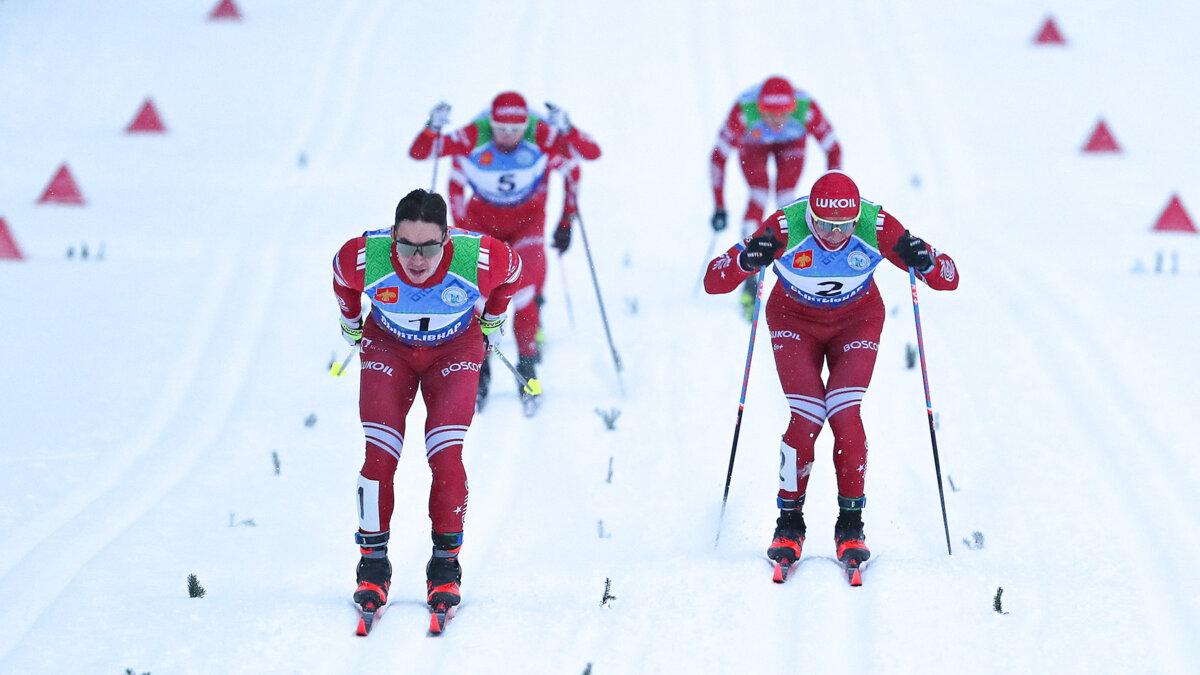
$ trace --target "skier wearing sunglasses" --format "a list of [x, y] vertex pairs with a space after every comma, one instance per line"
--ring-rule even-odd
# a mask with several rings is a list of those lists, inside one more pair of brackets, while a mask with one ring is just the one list
[[[909, 233], [897, 219], [877, 205], [860, 198], [858, 186], [843, 171], [829, 171], [815, 182], [810, 193], [769, 216], [754, 232], [710, 263], [704, 281], [710, 294], [729, 293], [769, 264], [779, 278], [765, 306], [777, 371], [792, 414], [780, 445], [780, 482], [776, 500], [780, 513], [767, 557], [787, 568], [799, 558], [806, 533], [802, 510], [814, 457], [814, 442], [827, 421], [834, 435], [833, 463], [837, 477], [839, 514], [834, 530], [837, 556], [843, 563], [857, 565], [869, 557], [861, 516], [865, 501], [866, 439], [859, 408], [871, 378], [886, 312], [872, 275], [884, 259], [903, 270], [913, 269], [919, 279], [934, 290], [955, 290], [960, 280], [953, 260]], [[828, 365], [828, 381], [822, 381], [822, 367]]]

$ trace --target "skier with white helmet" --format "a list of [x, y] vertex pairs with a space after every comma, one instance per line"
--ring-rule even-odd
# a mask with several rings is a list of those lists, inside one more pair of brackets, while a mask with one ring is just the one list
[[[842, 165], [839, 141], [826, 115], [811, 96], [780, 76], [773, 76], [741, 93], [732, 107], [718, 135], [711, 154], [710, 180], [716, 205], [710, 223], [715, 232], [725, 230], [728, 219], [724, 198], [725, 162], [734, 149], [738, 151], [740, 165], [749, 189], [749, 201], [743, 219], [742, 236], [749, 235], [763, 219], [772, 196], [768, 162], [773, 158], [775, 166], [774, 203], [776, 209], [792, 201], [804, 166], [807, 140], [811, 136], [825, 153], [827, 169], [840, 169]], [[741, 303], [748, 319], [753, 305], [753, 287], [747, 284], [741, 297]]]
[[[908, 232], [898, 220], [878, 205], [860, 198], [858, 186], [842, 171], [829, 171], [815, 182], [810, 193], [769, 216], [755, 232], [709, 263], [704, 286], [710, 294], [729, 293], [770, 263], [779, 279], [765, 305], [777, 371], [792, 414], [780, 445], [781, 465], [777, 503], [780, 513], [767, 556], [776, 563], [776, 581], [785, 579], [787, 570], [800, 556], [806, 533], [802, 512], [817, 437], [827, 421], [834, 435], [833, 461], [837, 479], [839, 514], [834, 530], [838, 559], [854, 569], [869, 557], [861, 516], [865, 501], [867, 443], [859, 408], [871, 378], [885, 316], [884, 306], [872, 274], [885, 259], [901, 269], [913, 269], [917, 277], [934, 290], [955, 290], [960, 280], [953, 260]], [[828, 366], [828, 380], [822, 381], [822, 365]]]

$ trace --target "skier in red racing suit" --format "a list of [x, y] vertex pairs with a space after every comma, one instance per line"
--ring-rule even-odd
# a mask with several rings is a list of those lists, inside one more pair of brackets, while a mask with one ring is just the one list
[[[877, 205], [860, 198], [857, 186], [845, 173], [830, 170], [815, 182], [809, 195], [772, 214], [750, 235], [710, 263], [704, 281], [708, 293], [728, 293], [770, 263], [779, 278], [765, 308], [778, 375], [792, 414], [780, 445], [781, 465], [777, 503], [781, 513], [767, 555], [785, 570], [799, 558], [806, 533], [802, 512], [817, 437], [827, 420], [834, 435], [833, 461], [837, 477], [839, 514], [834, 531], [839, 560], [855, 568], [869, 557], [861, 515], [865, 502], [864, 480], [867, 463], [867, 444], [859, 407], [870, 383], [885, 313], [872, 273], [884, 259], [905, 270], [912, 268], [923, 282], [935, 290], [955, 290], [960, 280], [953, 260], [910, 234], [897, 219]], [[828, 382], [821, 381], [823, 363], [829, 367]]]

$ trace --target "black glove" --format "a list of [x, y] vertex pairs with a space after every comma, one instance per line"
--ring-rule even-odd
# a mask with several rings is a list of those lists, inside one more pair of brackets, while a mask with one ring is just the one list
[[756, 271], [760, 268], [769, 264], [773, 261], [776, 253], [784, 245], [775, 238], [771, 232], [767, 231], [763, 234], [752, 238], [745, 246], [744, 250], [740, 254], [738, 260], [742, 268], [749, 271]]
[[557, 226], [553, 236], [553, 240], [552, 247], [558, 251], [560, 255], [566, 252], [569, 247], [571, 239], [571, 231], [572, 219], [570, 216], [564, 215]]
[[710, 221], [714, 232], [719, 232], [723, 230], [727, 227], [727, 213], [725, 209], [719, 207], [715, 209]]
[[922, 239], [912, 236], [907, 230], [900, 237], [892, 250], [901, 260], [907, 266], [923, 273], [930, 271], [934, 265], [934, 258], [926, 244]]

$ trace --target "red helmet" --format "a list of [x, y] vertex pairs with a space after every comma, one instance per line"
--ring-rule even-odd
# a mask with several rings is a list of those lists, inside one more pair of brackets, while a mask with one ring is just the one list
[[849, 176], [838, 170], [831, 170], [820, 177], [812, 186], [809, 197], [809, 209], [814, 219], [835, 223], [840, 223], [856, 220], [860, 212], [860, 195], [857, 186]]
[[508, 91], [497, 95], [493, 101], [491, 111], [491, 120], [496, 123], [508, 124], [517, 123], [525, 123], [528, 119], [528, 110], [525, 99], [518, 92]]
[[761, 87], [758, 99], [759, 109], [768, 113], [783, 114], [792, 112], [796, 107], [796, 101], [792, 85], [784, 77], [774, 76], [767, 79]]

